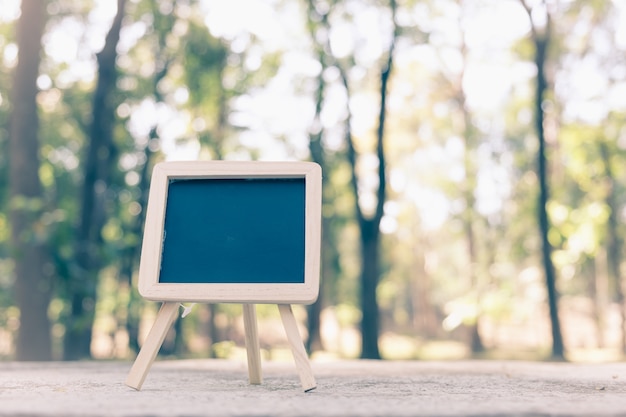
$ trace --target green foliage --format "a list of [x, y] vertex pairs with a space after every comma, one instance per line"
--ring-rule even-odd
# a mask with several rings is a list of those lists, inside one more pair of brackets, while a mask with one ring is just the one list
[[227, 63], [227, 52], [220, 40], [212, 37], [205, 26], [192, 21], [189, 23], [188, 32], [184, 39], [184, 60], [183, 64], [185, 73], [184, 82], [190, 93], [190, 104], [197, 107], [203, 103], [206, 114], [217, 114], [219, 110], [216, 106], [216, 93], [222, 89], [222, 74]]
[[[136, 295], [136, 273], [150, 167], [176, 149], [193, 148], [199, 158], [255, 158], [280, 146], [299, 158], [307, 157], [302, 143], [319, 131], [327, 164], [323, 212], [328, 234], [337, 254], [323, 279], [325, 300], [344, 331], [359, 321], [359, 243], [344, 138], [347, 107], [352, 113], [352, 131], [363, 156], [358, 166], [363, 173], [374, 172], [377, 164], [371, 156], [379, 96], [376, 69], [386, 46], [382, 22], [388, 14], [386, 2], [332, 1], [332, 7], [313, 2], [333, 23], [327, 34], [321, 27], [322, 14], [308, 22], [321, 40], [331, 35], [333, 48], [321, 42], [322, 59], [304, 31], [304, 4], [280, 1], [271, 3], [274, 33], [266, 34], [242, 24], [241, 34], [219, 37], [207, 26], [202, 1], [129, 1], [117, 68], [120, 72], [114, 98], [117, 108], [114, 132], [116, 165], [104, 201], [110, 216], [101, 233], [102, 268], [97, 323], [103, 338], [122, 333], [151, 308]], [[472, 2], [409, 1], [399, 5], [400, 31], [390, 89], [386, 147], [390, 185], [384, 221], [382, 279], [378, 291], [384, 330], [414, 335], [423, 330], [416, 312], [428, 310], [438, 337], [461, 338], [461, 328], [484, 322], [518, 323], [529, 320], [544, 300], [537, 215], [536, 142], [532, 109], [534, 74], [528, 69], [534, 50], [527, 32], [503, 41], [496, 35], [486, 43], [473, 41], [468, 31], [474, 18], [485, 17], [498, 0]], [[618, 214], [617, 234], [623, 241], [626, 231], [620, 218], [626, 204], [624, 126], [624, 110], [615, 99], [624, 81], [622, 50], [612, 35], [617, 28], [615, 1], [575, 1], [559, 3], [553, 11], [554, 40], [549, 59], [551, 93], [546, 98], [551, 195], [548, 209], [552, 225], [549, 236], [564, 295], [586, 297], [607, 256], [609, 215]], [[81, 172], [91, 114], [96, 52], [108, 27], [96, 26], [95, 11], [103, 2], [54, 0], [47, 5], [50, 16], [40, 78], [40, 178], [44, 187], [43, 200], [8, 199], [8, 138], [14, 21], [0, 20], [0, 327], [14, 332], [17, 314], [11, 292], [13, 283], [8, 212], [12, 207], [39, 212], [30, 238], [46, 239], [57, 279], [50, 315], [55, 322], [54, 337], [61, 338], [71, 289], [61, 284], [67, 281], [75, 264], [75, 231], [80, 208]], [[320, 120], [274, 138], [264, 119], [261, 128], [234, 122], [236, 102], [256, 99], [272, 85], [280, 85], [280, 101], [292, 100], [298, 111], [275, 118], [283, 122], [312, 114], [321, 70], [325, 86]], [[592, 61], [606, 86], [585, 95], [579, 91], [577, 70]], [[217, 316], [224, 334], [240, 313], [234, 306], [220, 306]], [[346, 66], [353, 98], [349, 104], [335, 63]], [[210, 319], [186, 320], [181, 336], [187, 339]], [[54, 52], [60, 38], [73, 41], [64, 50], [75, 50], [75, 56], [62, 58]], [[468, 224], [472, 227], [475, 260], [468, 261]], [[225, 357], [235, 348], [227, 341], [213, 347]], [[476, 76], [497, 68], [507, 81]], [[497, 8], [514, 3], [521, 22], [528, 17], [516, 1], [499, 2]], [[373, 176], [365, 175], [360, 187], [364, 191], [375, 187]], [[244, 116], [262, 118], [267, 109], [250, 108]], [[339, 41], [345, 41], [346, 55], [334, 56]], [[608, 109], [591, 121], [586, 110]], [[490, 86], [502, 90], [491, 103]], [[272, 320], [276, 314], [262, 309], [261, 317]], [[472, 89], [471, 82], [481, 83], [480, 89]]]

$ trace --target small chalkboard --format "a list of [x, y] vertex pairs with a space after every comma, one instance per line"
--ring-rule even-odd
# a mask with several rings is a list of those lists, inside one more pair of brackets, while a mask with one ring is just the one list
[[156, 165], [153, 171], [146, 216], [139, 272], [139, 292], [146, 299], [163, 302], [152, 327], [126, 379], [126, 385], [140, 389], [172, 323], [176, 320], [182, 302], [226, 303], [242, 303], [250, 384], [258, 384], [262, 382], [255, 304], [262, 303], [277, 304], [300, 377], [302, 387], [305, 392], [315, 389], [316, 385], [291, 304], [308, 304], [317, 300], [319, 289], [321, 225], [321, 167], [312, 162], [257, 162], [196, 161], [192, 162], [164, 162]]
[[317, 297], [319, 286], [319, 254], [320, 236], [321, 172], [317, 164], [305, 162], [168, 162], [159, 164], [154, 168], [148, 206], [139, 275], [139, 290], [142, 296], [150, 300], [169, 301], [272, 303], [313, 303]]

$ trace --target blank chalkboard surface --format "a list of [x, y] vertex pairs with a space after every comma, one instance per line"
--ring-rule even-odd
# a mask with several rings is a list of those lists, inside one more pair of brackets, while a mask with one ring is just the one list
[[154, 167], [147, 211], [139, 274], [139, 291], [145, 298], [160, 301], [178, 301], [306, 304], [316, 300], [319, 289], [319, 263], [321, 216], [321, 171], [318, 165], [310, 162], [255, 162], [196, 161], [192, 162], [163, 162]]
[[159, 283], [304, 283], [305, 231], [305, 178], [256, 178], [252, 179], [201, 179], [173, 180], [169, 182], [164, 228], [163, 250]]

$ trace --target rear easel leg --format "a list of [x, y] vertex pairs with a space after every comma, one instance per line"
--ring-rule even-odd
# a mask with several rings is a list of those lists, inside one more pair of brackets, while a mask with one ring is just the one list
[[285, 330], [292, 352], [303, 390], [306, 392], [310, 391], [316, 388], [316, 382], [312, 372], [307, 353], [297, 327], [297, 323], [294, 316], [291, 305], [287, 305], [279, 304], [278, 307]]
[[166, 302], [162, 304], [155, 321], [130, 371], [125, 382], [129, 387], [140, 390], [151, 366], [154, 361], [170, 327], [178, 315], [179, 303], [175, 302]]
[[249, 384], [258, 385], [262, 383], [262, 378], [260, 352], [257, 323], [256, 310], [256, 305], [252, 304], [243, 304], [243, 312], [245, 335], [245, 340], [248, 364]]

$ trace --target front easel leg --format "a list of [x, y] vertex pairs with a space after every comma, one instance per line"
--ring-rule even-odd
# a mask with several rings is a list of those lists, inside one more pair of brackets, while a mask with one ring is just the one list
[[140, 390], [151, 366], [154, 361], [170, 327], [178, 315], [179, 303], [173, 302], [164, 302], [161, 307], [154, 323], [129, 373], [125, 382], [129, 387]]
[[249, 379], [250, 384], [257, 385], [262, 384], [262, 378], [260, 352], [257, 323], [256, 310], [256, 305], [252, 304], [243, 304], [243, 312], [245, 335], [245, 340], [247, 355]]
[[316, 388], [316, 382], [312, 372], [308, 356], [298, 330], [297, 323], [294, 316], [291, 305], [285, 305], [279, 304], [278, 307], [285, 330], [292, 352], [303, 390], [306, 392], [310, 391]]

